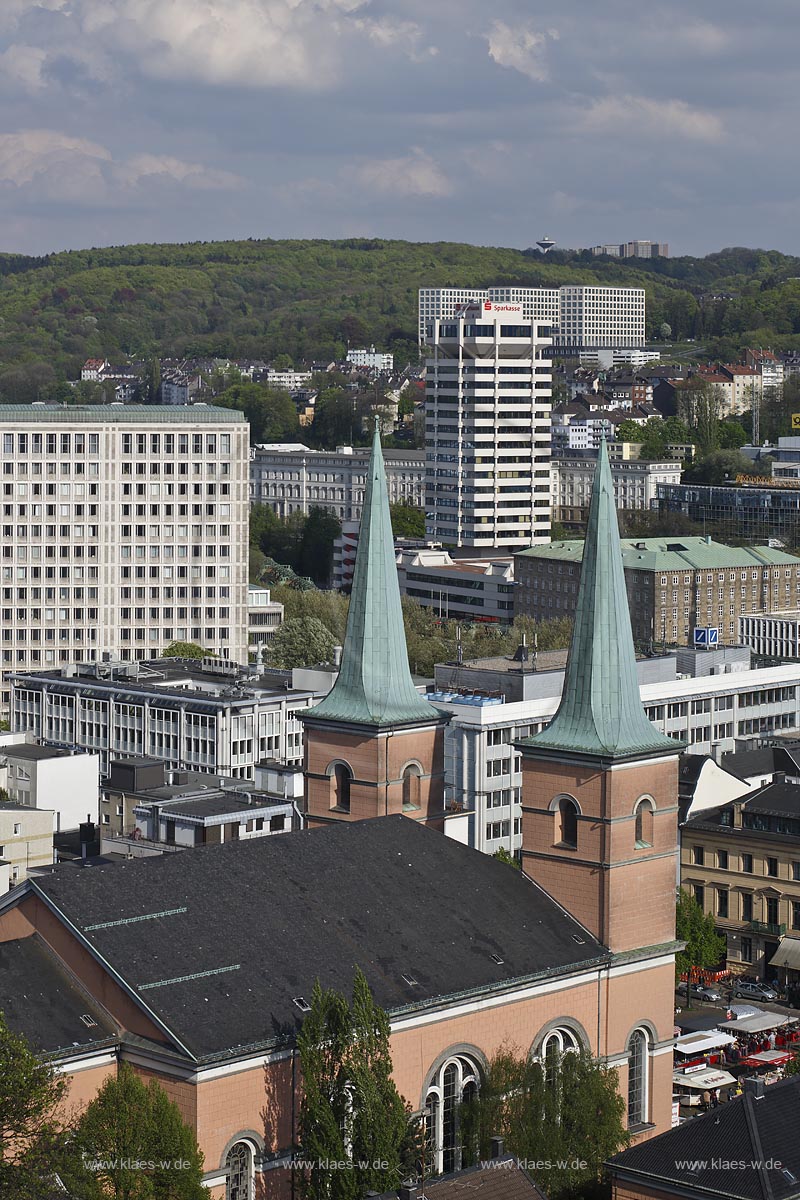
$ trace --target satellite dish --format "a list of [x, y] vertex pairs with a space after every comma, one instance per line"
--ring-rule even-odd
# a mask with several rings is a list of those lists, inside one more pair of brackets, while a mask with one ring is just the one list
[[556, 245], [555, 240], [547, 236], [545, 236], [537, 241], [537, 245], [540, 249], [542, 253], [546, 253]]

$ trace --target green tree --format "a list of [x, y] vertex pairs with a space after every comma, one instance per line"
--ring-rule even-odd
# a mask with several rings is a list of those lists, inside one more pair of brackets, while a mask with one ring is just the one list
[[413, 505], [400, 503], [390, 505], [392, 528], [394, 536], [400, 538], [416, 538], [423, 539], [425, 535], [425, 513], [423, 509]]
[[[552, 1200], [591, 1194], [600, 1181], [604, 1161], [630, 1142], [625, 1126], [625, 1104], [620, 1094], [617, 1072], [598, 1063], [586, 1052], [548, 1053], [546, 1065], [505, 1046], [491, 1062], [481, 1091], [462, 1108], [461, 1133], [464, 1158], [468, 1162], [489, 1158], [490, 1138], [500, 1135], [505, 1141], [507, 1150], [519, 1158], [552, 1162], [546, 1178], [537, 1179]], [[581, 1167], [571, 1165], [577, 1161], [587, 1164]]]
[[720, 449], [704, 457], [698, 459], [685, 469], [682, 476], [683, 482], [719, 486], [728, 484], [735, 485], [736, 475], [752, 473], [752, 462], [735, 449]]
[[[176, 1105], [154, 1079], [146, 1085], [127, 1063], [122, 1063], [117, 1076], [107, 1080], [81, 1117], [75, 1129], [75, 1144], [82, 1152], [85, 1168], [69, 1180], [70, 1193], [81, 1200], [200, 1200], [207, 1194], [202, 1184], [203, 1157], [193, 1132], [184, 1122]], [[155, 1164], [143, 1168], [141, 1162]]]
[[620, 422], [616, 429], [615, 437], [618, 442], [641, 443], [644, 439], [643, 427], [638, 423], [629, 419]]
[[184, 641], [175, 641], [162, 651], [162, 657], [171, 657], [191, 659], [201, 659], [207, 655], [208, 651], [196, 643]]
[[334, 648], [336, 642], [327, 627], [317, 617], [302, 617], [287, 620], [278, 628], [271, 641], [268, 650], [270, 663], [278, 668], [287, 669], [298, 667], [308, 667], [331, 662]]
[[295, 405], [287, 392], [250, 382], [239, 382], [227, 387], [215, 397], [214, 404], [242, 411], [250, 424], [250, 444], [280, 442], [295, 438], [299, 435], [299, 421]]
[[726, 951], [725, 939], [716, 932], [715, 922], [712, 914], [705, 914], [693, 896], [681, 887], [676, 909], [676, 939], [685, 943], [685, 948], [676, 955], [676, 980], [694, 970], [714, 967], [724, 959]]
[[663, 322], [659, 327], [659, 336], [661, 340], [666, 341], [672, 337], [672, 328], [670, 324], [666, 322]]
[[[358, 1200], [371, 1191], [380, 1193], [397, 1187], [403, 1175], [403, 1157], [409, 1134], [409, 1115], [393, 1081], [389, 1039], [390, 1028], [387, 1014], [375, 1003], [363, 973], [356, 968], [351, 1004], [337, 991], [323, 990], [318, 980], [311, 996], [311, 1008], [297, 1038], [303, 1084], [299, 1129], [302, 1157], [315, 1165], [302, 1178], [303, 1194], [310, 1200]], [[353, 1170], [329, 1170], [324, 1164], [328, 1161], [352, 1161]]]
[[67, 1152], [65, 1130], [57, 1115], [57, 1110], [66, 1093], [66, 1080], [55, 1075], [51, 1067], [34, 1053], [25, 1038], [12, 1032], [0, 1012], [0, 1196], [23, 1200], [50, 1200], [54, 1193], [53, 1172], [63, 1167]]
[[316, 401], [311, 432], [316, 445], [322, 448], [333, 449], [338, 445], [351, 444], [356, 440], [357, 426], [354, 399], [342, 388], [330, 387], [319, 393]]
[[723, 449], [738, 449], [745, 445], [748, 439], [747, 433], [743, 426], [740, 422], [733, 420], [727, 420], [719, 422], [719, 446]]
[[500, 847], [497, 851], [494, 852], [493, 857], [504, 864], [511, 866], [517, 869], [521, 869], [521, 863], [509, 850], [504, 847]]
[[337, 517], [328, 510], [315, 505], [310, 510], [303, 526], [297, 558], [296, 569], [298, 573], [312, 579], [317, 586], [324, 587], [330, 583], [332, 573], [334, 542], [341, 532], [341, 523]]

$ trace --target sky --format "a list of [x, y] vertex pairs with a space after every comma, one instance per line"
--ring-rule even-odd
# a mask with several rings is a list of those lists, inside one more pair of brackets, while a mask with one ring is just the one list
[[643, 238], [669, 242], [672, 253], [701, 255], [734, 244], [800, 253], [797, 60], [799, 0], [664, 0], [166, 0], [0, 0], [0, 250], [30, 253], [123, 243], [273, 237], [373, 237], [527, 247], [545, 234], [568, 248]]

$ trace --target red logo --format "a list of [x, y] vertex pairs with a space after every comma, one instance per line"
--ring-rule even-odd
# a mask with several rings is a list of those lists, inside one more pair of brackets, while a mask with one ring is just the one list
[[492, 308], [492, 302], [488, 301], [485, 301], [483, 307], [485, 311], [490, 311]]

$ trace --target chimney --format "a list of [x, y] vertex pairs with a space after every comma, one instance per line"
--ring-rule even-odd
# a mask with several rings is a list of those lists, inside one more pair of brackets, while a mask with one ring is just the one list
[[495, 1136], [491, 1138], [490, 1145], [490, 1159], [495, 1160], [504, 1157], [505, 1151], [504, 1138]]
[[418, 1194], [418, 1188], [416, 1180], [410, 1179], [406, 1179], [401, 1185], [398, 1190], [398, 1200], [417, 1200]]
[[785, 772], [781, 771], [773, 773], [772, 782], [774, 784], [784, 784], [786, 781], [786, 777]]
[[341, 664], [342, 654], [343, 647], [338, 645], [333, 647], [333, 664], [336, 668], [340, 668]]
[[754, 1076], [750, 1077], [746, 1077], [743, 1082], [744, 1095], [750, 1095], [755, 1099], [760, 1099], [764, 1097], [765, 1093], [765, 1082], [763, 1078]]

